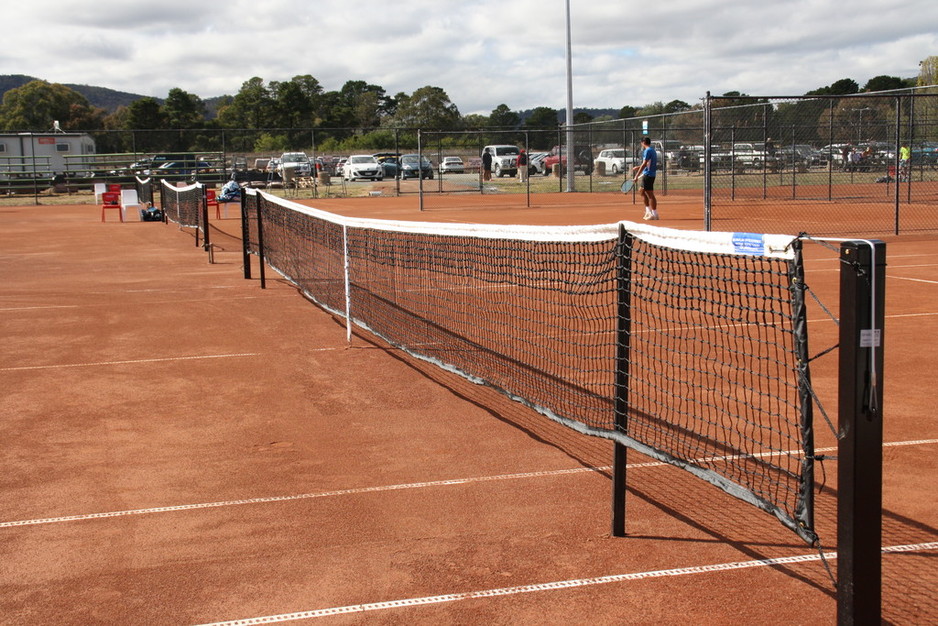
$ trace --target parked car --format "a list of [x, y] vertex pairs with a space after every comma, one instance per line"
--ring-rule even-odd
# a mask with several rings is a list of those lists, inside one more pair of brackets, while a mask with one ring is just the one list
[[424, 178], [433, 179], [433, 167], [431, 162], [426, 157], [416, 154], [406, 154], [400, 157], [400, 175], [402, 179], [413, 178]]
[[938, 143], [934, 142], [923, 142], [923, 143], [912, 146], [909, 153], [911, 164], [918, 165], [920, 164], [934, 166], [938, 163]]
[[377, 181], [383, 180], [384, 176], [384, 171], [381, 165], [373, 155], [353, 155], [348, 158], [343, 168], [343, 178], [348, 181], [352, 181], [360, 179], [369, 179]]
[[599, 164], [603, 165], [606, 174], [615, 176], [629, 169], [636, 161], [635, 157], [627, 156], [624, 148], [615, 148], [602, 150], [594, 161], [594, 168], [598, 169]]
[[382, 166], [385, 178], [397, 178], [400, 171], [400, 153], [390, 152], [380, 152], [373, 155]]
[[765, 148], [765, 144], [761, 142], [755, 142], [751, 143], [737, 143], [733, 144], [732, 150], [736, 163], [748, 167], [755, 169], [760, 169], [769, 161], [775, 160], [767, 155]]
[[680, 140], [652, 140], [652, 146], [656, 150], [660, 167], [664, 167], [667, 162], [677, 163], [680, 158], [680, 151], [683, 146]]
[[[591, 151], [588, 147], [582, 146], [575, 146], [573, 151], [574, 157], [574, 171], [579, 170], [588, 175], [592, 172], [593, 162]], [[566, 171], [567, 163], [567, 157], [564, 149], [559, 145], [553, 147], [547, 156], [544, 161], [545, 169], [545, 175], [550, 174], [553, 170], [554, 165], [561, 163], [563, 171]]]
[[514, 177], [517, 173], [517, 161], [520, 150], [516, 145], [490, 145], [484, 147], [482, 153], [483, 155], [487, 149], [492, 157], [492, 174], [497, 178], [505, 175]]
[[848, 153], [852, 148], [851, 144], [839, 143], [829, 144], [821, 148], [820, 151], [825, 158], [830, 160], [831, 163], [843, 167], [844, 165], [844, 155], [845, 149]]
[[441, 160], [439, 167], [440, 174], [449, 173], [464, 173], [465, 169], [464, 164], [461, 158], [457, 156], [446, 156]]
[[528, 155], [529, 170], [529, 174], [533, 175], [538, 174], [546, 174], [544, 160], [548, 154], [547, 152], [533, 152]]
[[285, 152], [280, 156], [278, 167], [278, 171], [282, 176], [285, 169], [293, 169], [295, 177], [306, 177], [311, 176], [311, 164], [307, 155], [303, 152]]
[[154, 172], [157, 176], [178, 175], [187, 175], [199, 173], [210, 173], [215, 171], [214, 166], [205, 161], [170, 161], [162, 163]]

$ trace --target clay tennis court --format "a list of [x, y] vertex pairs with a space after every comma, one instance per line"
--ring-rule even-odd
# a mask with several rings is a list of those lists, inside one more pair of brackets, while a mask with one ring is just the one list
[[[144, 624], [259, 623], [298, 620], [323, 623], [594, 623], [832, 623], [836, 613], [836, 460], [824, 461], [817, 520], [830, 573], [816, 551], [772, 518], [681, 471], [630, 452], [627, 538], [609, 536], [611, 443], [575, 433], [496, 393], [401, 353], [358, 331], [348, 346], [343, 322], [313, 305], [272, 272], [265, 288], [243, 278], [239, 219], [213, 220], [214, 265], [186, 232], [171, 224], [101, 221], [98, 205], [0, 207], [0, 264], [5, 286], [0, 296], [2, 477], [0, 481], [0, 622], [21, 624]], [[933, 235], [888, 237], [884, 407], [883, 617], [892, 624], [937, 622], [938, 540], [933, 374], [938, 368], [938, 254]], [[430, 197], [420, 212], [415, 197], [314, 200], [303, 203], [347, 215], [408, 220], [533, 224], [587, 224], [639, 218], [642, 208], [614, 195], [553, 194], [534, 197], [529, 208], [521, 196], [463, 196], [456, 201]], [[661, 226], [701, 229], [699, 198], [663, 197]], [[836, 264], [820, 259], [806, 267], [812, 280], [837, 284]], [[834, 437], [818, 422], [818, 448], [833, 454]], [[819, 319], [810, 330], [818, 336], [834, 335], [833, 324]]]

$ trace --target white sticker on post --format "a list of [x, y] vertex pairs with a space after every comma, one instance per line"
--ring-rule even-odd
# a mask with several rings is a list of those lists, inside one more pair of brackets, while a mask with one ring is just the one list
[[860, 343], [860, 348], [865, 348], [880, 347], [881, 341], [881, 329], [866, 329], [861, 330]]

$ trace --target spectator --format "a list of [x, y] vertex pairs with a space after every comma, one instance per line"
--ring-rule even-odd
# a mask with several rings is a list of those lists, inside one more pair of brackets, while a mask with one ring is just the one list
[[524, 149], [521, 149], [517, 160], [518, 174], [519, 181], [523, 183], [527, 181], [529, 172], [528, 167], [528, 160], [527, 155]]
[[482, 175], [483, 181], [491, 181], [492, 165], [492, 156], [488, 148], [486, 148], [482, 156]]

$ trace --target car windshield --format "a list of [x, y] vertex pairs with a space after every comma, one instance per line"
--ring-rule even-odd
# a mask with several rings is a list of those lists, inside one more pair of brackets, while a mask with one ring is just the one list
[[303, 154], [287, 154], [282, 157], [282, 162], [287, 163], [304, 163], [308, 162], [308, 158]]
[[349, 163], [350, 162], [354, 164], [375, 163], [377, 162], [374, 157], [368, 156], [354, 156], [349, 159]]
[[514, 146], [504, 146], [495, 148], [496, 155], [519, 155], [519, 149]]

